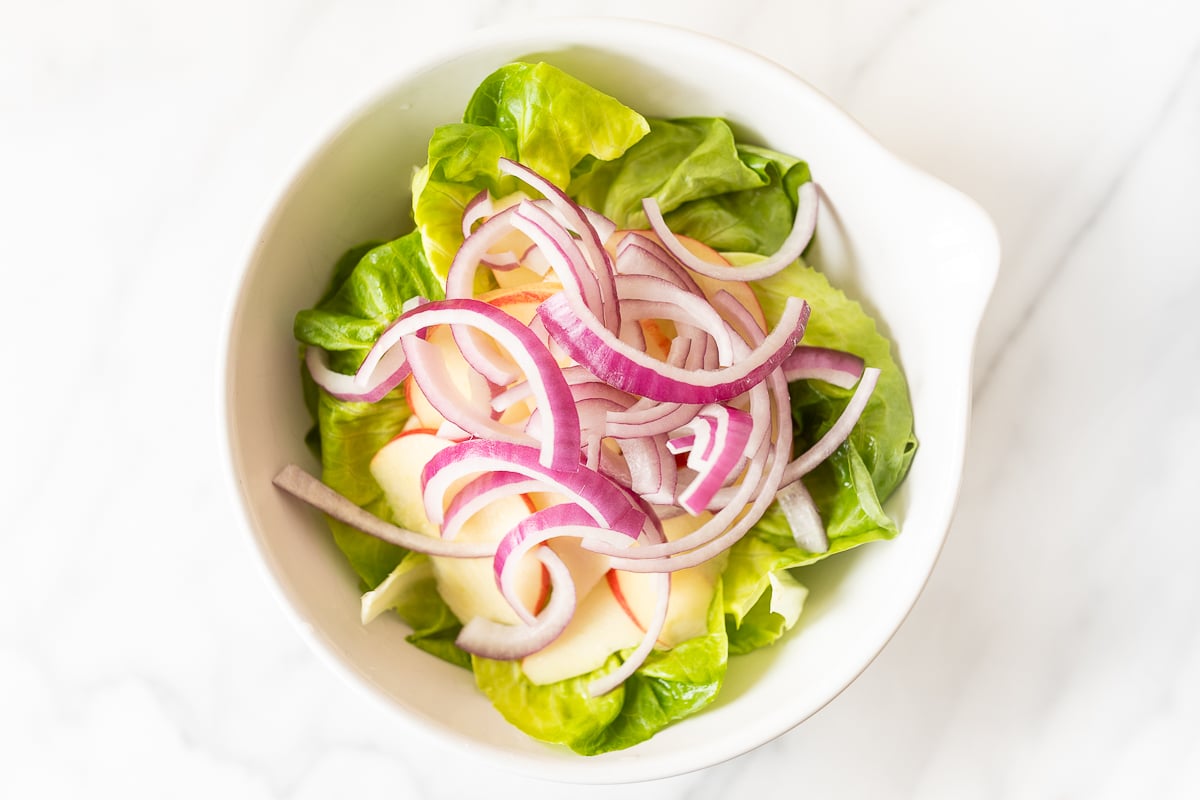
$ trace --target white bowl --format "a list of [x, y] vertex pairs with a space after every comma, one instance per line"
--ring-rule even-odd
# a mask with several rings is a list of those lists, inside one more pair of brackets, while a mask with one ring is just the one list
[[[968, 198], [899, 161], [821, 94], [781, 67], [723, 42], [664, 26], [611, 19], [554, 21], [482, 32], [447, 57], [403, 77], [335, 134], [294, 180], [263, 230], [232, 309], [228, 332], [225, 408], [232, 471], [256, 549], [303, 636], [343, 675], [395, 708], [418, 732], [525, 774], [562, 781], [608, 783], [660, 778], [712, 765], [755, 748], [800, 724], [856, 678], [896, 631], [929, 577], [950, 522], [960, 479], [970, 403], [970, 378], [974, 337], [999, 264], [998, 241], [990, 219]], [[893, 341], [910, 384], [920, 448], [904, 486], [887, 506], [902, 525], [902, 536], [831, 558], [803, 574], [811, 596], [798, 628], [773, 648], [731, 660], [727, 684], [714, 706], [628, 750], [589, 758], [531, 740], [503, 720], [474, 686], [471, 676], [406, 644], [398, 618], [359, 623], [359, 583], [333, 543], [321, 518], [271, 486], [271, 477], [289, 461], [317, 468], [302, 439], [309, 424], [299, 387], [292, 317], [319, 297], [334, 259], [363, 240], [391, 237], [409, 229], [409, 175], [423, 160], [433, 126], [458, 120], [475, 86], [492, 70], [513, 60], [547, 60], [651, 116], [717, 115], [731, 120], [744, 136], [808, 160], [827, 197], [810, 261], [873, 312]]]

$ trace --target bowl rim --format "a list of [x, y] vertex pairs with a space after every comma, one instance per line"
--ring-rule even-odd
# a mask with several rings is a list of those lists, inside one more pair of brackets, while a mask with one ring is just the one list
[[[317, 144], [301, 152], [275, 193], [269, 211], [255, 228], [254, 242], [229, 287], [219, 334], [217, 369], [218, 445], [228, 487], [240, 509], [239, 519], [257, 568], [287, 618], [311, 650], [341, 678], [373, 701], [383, 700], [403, 728], [433, 739], [444, 748], [465, 752], [507, 772], [567, 783], [614, 784], [660, 779], [712, 766], [739, 757], [794, 729], [834, 700], [868, 668], [900, 629], [932, 575], [956, 511], [971, 415], [971, 380], [975, 343], [999, 271], [1000, 239], [987, 213], [971, 198], [893, 154], [848, 112], [793, 71], [762, 55], [720, 38], [677, 25], [619, 17], [572, 16], [490, 26], [472, 32], [387, 77], [315, 139]], [[403, 82], [482, 47], [559, 37], [567, 45], [585, 40], [588, 45], [602, 47], [591, 33], [599, 28], [618, 34], [636, 30], [644, 35], [667, 36], [723, 51], [723, 56], [756, 63], [757, 69], [770, 71], [803, 87], [824, 105], [828, 114], [839, 116], [861, 134], [861, 139], [895, 164], [949, 196], [980, 218], [987, 230], [986, 254], [977, 265], [985, 270], [970, 329], [963, 331], [965, 356], [961, 430], [955, 430], [953, 501], [939, 515], [936, 527], [942, 530], [927, 568], [914, 586], [912, 594], [886, 623], [889, 632], [827, 698], [805, 714], [724, 749], [719, 755], [707, 754], [700, 757], [635, 758], [612, 761], [582, 757], [556, 762], [468, 740], [448, 726], [436, 726], [405, 712], [382, 688], [367, 680], [329, 644], [299, 610], [280, 581], [260, 533], [250, 495], [245, 490], [239, 467], [233, 404], [235, 334], [251, 269], [260, 259], [291, 200], [322, 156], [335, 146], [343, 133], [370, 115]], [[581, 26], [588, 26], [589, 35], [580, 37]]]

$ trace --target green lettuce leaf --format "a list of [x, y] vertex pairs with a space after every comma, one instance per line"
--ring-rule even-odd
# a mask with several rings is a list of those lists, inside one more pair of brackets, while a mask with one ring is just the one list
[[619, 667], [621, 660], [614, 654], [599, 670], [560, 682], [546, 685], [533, 684], [524, 674], [519, 661], [498, 661], [473, 656], [472, 663], [476, 683], [506, 720], [528, 735], [541, 741], [565, 745], [576, 750], [601, 735], [604, 729], [622, 712], [625, 696], [624, 685], [600, 697], [590, 697], [588, 686], [593, 680]]
[[719, 581], [708, 618], [708, 634], [689, 640], [668, 651], [656, 651], [620, 687], [601, 697], [591, 697], [587, 689], [592, 681], [620, 666], [622, 654], [614, 654], [602, 668], [585, 675], [541, 687], [530, 682], [521, 670], [519, 662], [502, 662], [474, 657], [473, 664], [477, 684], [509, 722], [537, 740], [566, 745], [579, 754], [592, 755], [624, 749], [646, 740], [673, 722], [700, 711], [714, 699], [723, 682], [729, 657]]
[[[769, 321], [776, 320], [788, 296], [804, 297], [813, 309], [802, 343], [839, 349], [858, 354], [868, 366], [881, 369], [878, 383], [846, 446], [837, 452], [830, 469], [806, 483], [823, 512], [834, 507], [830, 492], [848, 490], [847, 483], [860, 483], [864, 467], [874, 488], [875, 500], [845, 505], [825, 524], [845, 534], [847, 526], [868, 527], [877, 523], [881, 517], [880, 504], [892, 494], [907, 472], [917, 447], [912, 409], [906, 379], [892, 356], [890, 341], [879, 332], [874, 321], [859, 304], [831, 285], [825, 275], [801, 263], [753, 285]], [[818, 381], [791, 384], [793, 414], [797, 422], [796, 444], [806, 446], [825, 432], [842, 412], [853, 392]], [[865, 499], [867, 487], [860, 486], [856, 494]]]
[[[906, 475], [917, 446], [907, 384], [891, 354], [890, 344], [861, 306], [830, 284], [824, 275], [800, 263], [752, 286], [770, 325], [777, 321], [788, 296], [804, 297], [814, 309], [803, 342], [858, 353], [868, 365], [881, 369], [880, 380], [850, 438], [804, 480], [825, 523], [830, 546], [825, 553], [813, 553], [797, 546], [779, 505], [775, 503], [732, 550], [726, 573], [726, 612], [731, 652], [740, 653], [773, 643], [788, 627], [784, 616], [772, 610], [780, 584], [769, 585], [768, 576], [780, 577], [795, 569], [865, 543], [894, 537], [899, 529], [881, 506]], [[839, 416], [853, 393], [816, 380], [790, 384], [795, 452], [800, 452], [825, 433]], [[734, 263], [753, 263], [758, 257], [730, 255]]]
[[[402, 395], [394, 392], [375, 403], [344, 402], [321, 390], [318, 401], [318, 429], [320, 433], [322, 461], [322, 480], [332, 488], [375, 515], [389, 520], [391, 512], [383, 492], [371, 474], [369, 465], [376, 452], [399, 431], [412, 413]], [[330, 518], [329, 523], [337, 544], [367, 588], [375, 588], [399, 563], [407, 551]]]
[[503, 196], [518, 186], [512, 178], [501, 179], [496, 162], [502, 156], [517, 159], [560, 187], [567, 187], [573, 170], [584, 159], [609, 160], [620, 156], [649, 130], [643, 117], [611, 97], [548, 64], [513, 63], [495, 71], [477, 88], [464, 113], [463, 122], [437, 128], [429, 144], [428, 163], [417, 172], [413, 185], [413, 209], [415, 222], [422, 233], [426, 256], [436, 274], [443, 279], [462, 240], [461, 217], [466, 204], [482, 189]]
[[[471, 669], [471, 657], [454, 643], [463, 626], [438, 593], [434, 576], [431, 571], [428, 577], [416, 582], [396, 600], [395, 609], [401, 619], [413, 630], [405, 639], [423, 650], [460, 667]], [[409, 552], [404, 558], [405, 564], [429, 561], [429, 557], [421, 553]]]
[[[322, 347], [331, 352], [331, 366], [345, 373], [353, 372], [380, 333], [400, 315], [404, 302], [417, 295], [439, 300], [444, 292], [426, 262], [418, 233], [414, 232], [384, 244], [368, 243], [347, 251], [334, 266], [330, 285], [314, 309], [299, 311], [294, 322], [294, 335], [305, 345]], [[379, 449], [399, 431], [412, 413], [400, 393], [395, 392], [374, 404], [339, 401], [316, 386], [301, 362], [305, 398], [316, 425], [308, 440], [322, 460], [322, 481], [357, 504], [383, 518], [391, 518], [383, 492], [370, 473], [369, 463]], [[406, 551], [330, 519], [335, 540], [368, 589], [376, 587], [399, 563]]]
[[558, 186], [565, 187], [569, 182], [573, 168], [587, 156], [605, 161], [618, 158], [647, 133], [649, 127], [642, 116], [613, 98], [546, 63], [514, 63], [501, 68], [486, 78], [475, 92], [464, 113], [463, 123], [496, 128], [512, 141], [521, 162]]
[[689, 201], [760, 187], [767, 183], [767, 178], [742, 163], [732, 131], [724, 120], [712, 117], [669, 120], [650, 119], [650, 132], [619, 159], [606, 162], [592, 160], [583, 165], [571, 181], [569, 192], [577, 201], [606, 215], [621, 228], [646, 228], [647, 221], [642, 209], [642, 198], [654, 196], [665, 215]]
[[798, 187], [811, 179], [808, 165], [801, 160], [763, 148], [739, 144], [738, 155], [744, 165], [759, 177], [761, 186], [692, 200], [664, 217], [673, 231], [699, 240], [720, 251], [738, 251], [768, 255], [774, 253], [782, 244], [794, 226]]
[[414, 220], [422, 234], [426, 258], [438, 276], [444, 279], [455, 254], [462, 242], [461, 218], [466, 206], [480, 191], [486, 190], [499, 197], [516, 189], [512, 178], [502, 179], [497, 166], [501, 157], [517, 158], [515, 143], [495, 128], [459, 123], [438, 127], [434, 132], [428, 148], [428, 163], [415, 174], [412, 188]]
[[809, 561], [806, 555], [793, 548], [779, 547], [774, 543], [752, 534], [744, 537], [730, 549], [727, 565], [722, 575], [724, 590], [724, 613], [731, 654], [742, 654], [773, 643], [796, 623], [808, 591], [788, 571]]
[[[851, 436], [827, 461], [804, 478], [826, 526], [830, 548], [819, 554], [798, 547], [781, 509], [775, 503], [733, 549], [725, 573], [725, 613], [731, 653], [743, 653], [774, 643], [790, 627], [805, 595], [794, 575], [802, 575], [801, 567], [867, 542], [895, 537], [899, 529], [881, 506], [906, 475], [917, 446], [907, 384], [892, 356], [889, 343], [863, 308], [830, 284], [824, 275], [798, 262], [787, 269], [752, 286], [770, 325], [776, 322], [788, 297], [804, 297], [814, 308], [803, 343], [846, 350], [862, 356], [867, 365], [881, 369], [878, 384]], [[854, 392], [817, 381], [790, 384], [795, 452], [800, 452], [830, 429]], [[731, 263], [752, 263], [762, 258], [754, 254], [728, 253]], [[781, 606], [781, 596], [791, 598]]]
[[295, 339], [305, 344], [318, 346], [330, 352], [332, 369], [346, 373], [353, 373], [383, 330], [400, 315], [403, 302], [418, 295], [434, 300], [444, 298], [444, 290], [426, 260], [419, 233], [413, 232], [394, 240], [372, 247], [360, 256], [352, 269], [348, 269], [349, 260], [363, 248], [354, 248], [335, 267], [334, 284], [315, 308], [303, 310], [296, 315], [293, 326]]

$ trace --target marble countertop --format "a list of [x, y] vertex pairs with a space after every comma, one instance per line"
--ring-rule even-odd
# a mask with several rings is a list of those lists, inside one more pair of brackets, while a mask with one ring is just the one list
[[712, 798], [767, 796], [782, 786], [809, 797], [1019, 798], [1200, 797], [1200, 537], [1190, 503], [1200, 475], [1200, 337], [1193, 319], [1200, 297], [1200, 13], [1195, 0], [964, 0], [797, 0], [791, 3], [612, 0], [604, 13], [680, 23], [754, 49], [808, 78], [904, 158], [972, 195], [993, 215], [1005, 257], [978, 344], [974, 413], [959, 511], [932, 581], [892, 643], [856, 683], [802, 727], [742, 758], [697, 774], [622, 788], [560, 787], [473, 765], [404, 735], [391, 713], [340, 682], [294, 634], [248, 553], [242, 519], [225, 489], [217, 418], [220, 333], [230, 292], [261, 223], [290, 175], [336, 121], [410, 64], [473, 28], [535, 16], [595, 12], [597, 4], [560, 0], [461, 2], [83, 2], [76, 0], [0, 8], [0, 192], [7, 328], [0, 339], [5, 367], [0, 585], [0, 796], [13, 798], [118, 797], [539, 797]]

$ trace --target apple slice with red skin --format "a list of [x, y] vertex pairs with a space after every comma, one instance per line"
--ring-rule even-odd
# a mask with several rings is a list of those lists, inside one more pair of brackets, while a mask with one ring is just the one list
[[[477, 616], [508, 624], [524, 624], [497, 588], [492, 559], [464, 559], [431, 557], [439, 591], [446, 603], [459, 619], [465, 622]], [[465, 522], [455, 538], [460, 541], [494, 544], [535, 510], [533, 504], [523, 494], [498, 498]], [[529, 554], [515, 565], [514, 583], [518, 600], [535, 615], [547, 602], [550, 589], [549, 575], [542, 562]]]
[[540, 685], [550, 684], [589, 673], [601, 667], [613, 653], [635, 647], [642, 641], [644, 634], [632, 621], [618, 603], [607, 582], [600, 579], [579, 603], [570, 623], [558, 637], [543, 649], [522, 659], [522, 670], [533, 683]]
[[527, 326], [536, 314], [537, 306], [553, 295], [562, 290], [562, 286], [557, 282], [540, 281], [536, 283], [525, 284], [514, 287], [496, 289], [479, 295], [477, 299], [502, 309], [511, 316]]
[[[723, 554], [698, 565], [672, 573], [667, 617], [657, 641], [661, 647], [670, 648], [688, 640], [707, 633], [708, 611], [715, 592], [716, 583], [725, 565], [726, 558]], [[610, 570], [605, 577], [618, 603], [643, 633], [653, 615], [657, 600], [653, 574]], [[683, 514], [664, 521], [664, 534], [672, 541], [697, 529], [713, 515], [706, 512], [698, 516]]]
[[548, 544], [566, 565], [572, 576], [577, 597], [582, 597], [589, 593], [596, 584], [600, 583], [609, 569], [607, 556], [592, 552], [583, 548], [579, 539], [571, 537], [558, 537]]
[[[440, 530], [425, 515], [421, 486], [421, 474], [425, 465], [435, 454], [454, 443], [436, 435], [435, 431], [419, 428], [402, 432], [382, 447], [371, 461], [370, 471], [384, 492], [398, 525], [431, 536], [440, 536]], [[478, 615], [508, 624], [520, 624], [521, 620], [497, 588], [491, 559], [461, 559], [445, 557], [430, 557], [440, 594], [457, 617], [465, 622]], [[496, 543], [510, 530], [535, 510], [533, 502], [523, 494], [499, 498], [466, 520], [458, 534], [458, 539], [465, 542]], [[536, 613], [548, 599], [550, 584], [548, 572], [538, 559], [526, 558], [516, 566], [515, 584], [519, 600]], [[447, 495], [448, 500], [460, 486], [452, 486]]]

